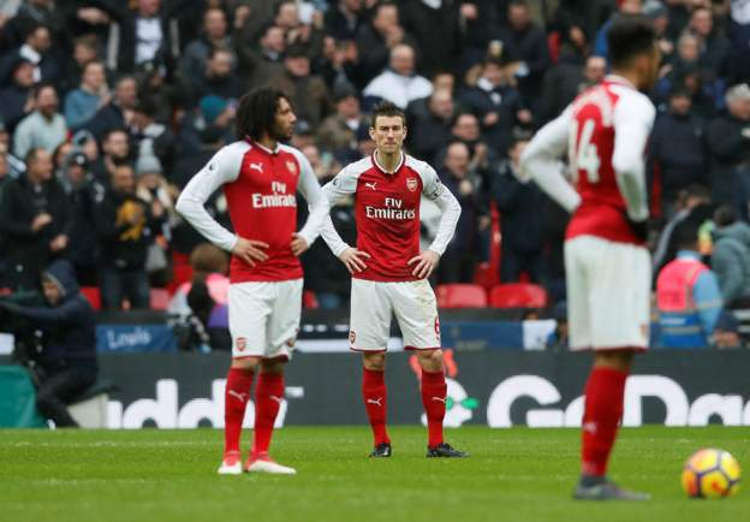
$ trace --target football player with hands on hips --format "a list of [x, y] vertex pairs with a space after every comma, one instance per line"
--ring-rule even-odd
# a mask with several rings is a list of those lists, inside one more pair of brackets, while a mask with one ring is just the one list
[[[358, 245], [350, 246], [340, 238], [329, 216], [325, 220], [321, 234], [330, 249], [346, 266], [352, 275], [349, 348], [363, 354], [362, 396], [375, 440], [371, 457], [390, 457], [392, 449], [386, 426], [387, 410], [387, 392], [384, 378], [385, 360], [392, 313], [396, 316], [402, 333], [405, 349], [415, 351], [421, 368], [421, 396], [428, 423], [427, 457], [465, 457], [465, 453], [450, 446], [443, 440], [443, 420], [445, 415], [447, 391], [440, 340], [439, 322], [435, 295], [427, 279], [438, 264], [439, 258], [452, 238], [461, 210], [458, 201], [442, 184], [431, 166], [404, 153], [401, 147], [406, 136], [405, 114], [392, 103], [383, 102], [373, 110], [370, 135], [377, 145], [373, 154], [343, 168], [336, 177], [322, 188], [331, 206], [340, 198], [354, 195]], [[420, 200], [422, 196], [434, 201], [442, 213], [436, 238], [427, 250], [420, 251]]]
[[[571, 350], [592, 350], [593, 366], [585, 387], [585, 406], [582, 424], [581, 478], [574, 491], [574, 498], [589, 500], [646, 500], [648, 495], [620, 488], [606, 476], [607, 466], [623, 411], [624, 389], [634, 353], [647, 350], [649, 341], [651, 264], [646, 244], [646, 223], [649, 215], [645, 176], [645, 148], [655, 117], [655, 109], [648, 97], [638, 91], [649, 91], [657, 79], [660, 53], [654, 30], [648, 21], [640, 18], [628, 18], [614, 22], [607, 33], [612, 72], [598, 84], [582, 92], [560, 116], [539, 130], [522, 155], [520, 177], [533, 180], [549, 195], [572, 214], [567, 230], [564, 248]], [[563, 177], [560, 161], [567, 150], [574, 187]]]
[[[289, 361], [299, 328], [303, 280], [302, 268], [298, 257], [314, 242], [329, 211], [328, 200], [323, 195], [311, 165], [301, 152], [280, 142], [291, 137], [296, 117], [288, 99], [277, 89], [261, 88], [242, 97], [237, 111], [237, 135], [245, 138], [221, 148], [204, 168], [191, 179], [178, 199], [176, 209], [193, 227], [214, 244], [232, 253], [228, 299], [229, 327], [232, 339], [232, 360], [226, 381], [225, 402], [225, 448], [218, 474], [240, 474], [244, 471], [286, 474], [295, 474], [295, 469], [275, 463], [268, 455], [275, 419], [284, 399], [284, 365]], [[251, 397], [251, 387], [256, 373], [255, 400], [255, 419], [252, 448], [244, 467], [241, 462], [240, 437], [247, 404]], [[224, 228], [209, 215], [204, 206], [214, 191], [222, 187], [226, 198], [235, 235]], [[297, 232], [297, 191], [307, 200], [310, 212], [305, 225]]]

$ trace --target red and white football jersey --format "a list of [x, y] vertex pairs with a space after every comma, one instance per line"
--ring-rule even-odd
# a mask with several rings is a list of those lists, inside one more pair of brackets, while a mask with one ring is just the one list
[[[444, 211], [437, 235], [429, 249], [442, 255], [453, 235], [460, 212], [460, 206], [450, 192], [441, 183], [434, 169], [425, 163], [403, 153], [400, 162], [393, 172], [388, 172], [379, 165], [374, 154], [346, 167], [322, 189], [331, 204], [344, 195], [354, 195], [357, 230], [357, 249], [368, 253], [371, 257], [366, 262], [368, 267], [365, 271], [352, 274], [356, 278], [378, 281], [412, 281], [417, 279], [412, 273], [414, 266], [409, 266], [407, 261], [420, 254], [420, 200], [422, 195], [433, 201]], [[322, 236], [337, 257], [349, 246], [341, 240], [329, 218], [323, 225]]]
[[[605, 80], [581, 93], [561, 115], [540, 130], [524, 152], [522, 159], [522, 178], [533, 178], [548, 194], [573, 213], [566, 235], [568, 239], [584, 235], [589, 235], [617, 242], [640, 244], [628, 223], [627, 217], [640, 222], [648, 218], [648, 206], [645, 178], [645, 151], [655, 115], [654, 106], [646, 96], [639, 92], [625, 79], [615, 76], [607, 76]], [[560, 175], [554, 160], [563, 155], [566, 147], [576, 194]]]
[[[250, 281], [278, 281], [301, 278], [303, 274], [299, 259], [293, 255], [290, 246], [297, 221], [297, 205], [296, 194], [298, 189], [308, 202], [311, 211], [307, 222], [300, 232], [310, 246], [315, 239], [329, 208], [310, 164], [301, 152], [292, 147], [280, 144], [272, 151], [256, 143], [239, 141], [222, 148], [191, 180], [183, 191], [178, 201], [177, 210], [204, 236], [222, 248], [231, 251], [239, 236], [246, 239], [262, 241], [270, 245], [265, 251], [270, 258], [252, 267], [243, 260], [233, 256], [230, 267], [230, 281], [234, 283]], [[235, 235], [223, 228], [208, 214], [203, 206], [212, 193], [223, 186]]]

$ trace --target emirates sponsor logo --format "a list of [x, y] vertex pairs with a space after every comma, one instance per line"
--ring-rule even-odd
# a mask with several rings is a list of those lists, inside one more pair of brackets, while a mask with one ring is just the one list
[[273, 194], [266, 194], [256, 193], [252, 194], [252, 204], [253, 208], [267, 208], [290, 207], [296, 207], [297, 205], [295, 194], [287, 194], [287, 184], [282, 182], [272, 181], [271, 186]]
[[403, 209], [403, 200], [396, 198], [390, 198], [386, 197], [384, 201], [385, 207], [365, 206], [365, 213], [367, 218], [375, 219], [394, 220], [399, 221], [416, 219], [416, 209]]

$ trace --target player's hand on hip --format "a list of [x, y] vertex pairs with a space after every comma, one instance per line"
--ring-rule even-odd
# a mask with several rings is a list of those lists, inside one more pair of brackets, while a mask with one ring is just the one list
[[426, 250], [408, 261], [409, 266], [415, 265], [411, 274], [421, 279], [427, 278], [431, 275], [438, 263], [440, 256], [435, 252], [430, 250]]
[[309, 246], [306, 239], [297, 233], [292, 234], [291, 248], [292, 252], [295, 256], [299, 256], [309, 248]]
[[360, 272], [364, 271], [367, 267], [365, 260], [371, 258], [370, 254], [351, 247], [345, 250], [339, 255], [339, 259], [345, 264], [350, 273]]
[[240, 237], [231, 252], [236, 256], [248, 263], [251, 267], [255, 266], [256, 262], [262, 262], [268, 260], [268, 255], [264, 250], [270, 246], [266, 243], [261, 241], [245, 239]]

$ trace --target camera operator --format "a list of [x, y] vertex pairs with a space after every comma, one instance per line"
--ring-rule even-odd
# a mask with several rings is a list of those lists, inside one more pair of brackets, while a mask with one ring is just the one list
[[80, 292], [72, 267], [67, 260], [57, 260], [42, 273], [42, 287], [47, 306], [28, 306], [0, 299], [0, 309], [12, 315], [31, 320], [42, 333], [42, 351], [36, 358], [39, 381], [37, 396], [37, 408], [45, 417], [54, 421], [57, 427], [77, 427], [77, 424], [67, 411], [66, 403], [95, 383], [97, 371], [94, 312], [87, 300]]

